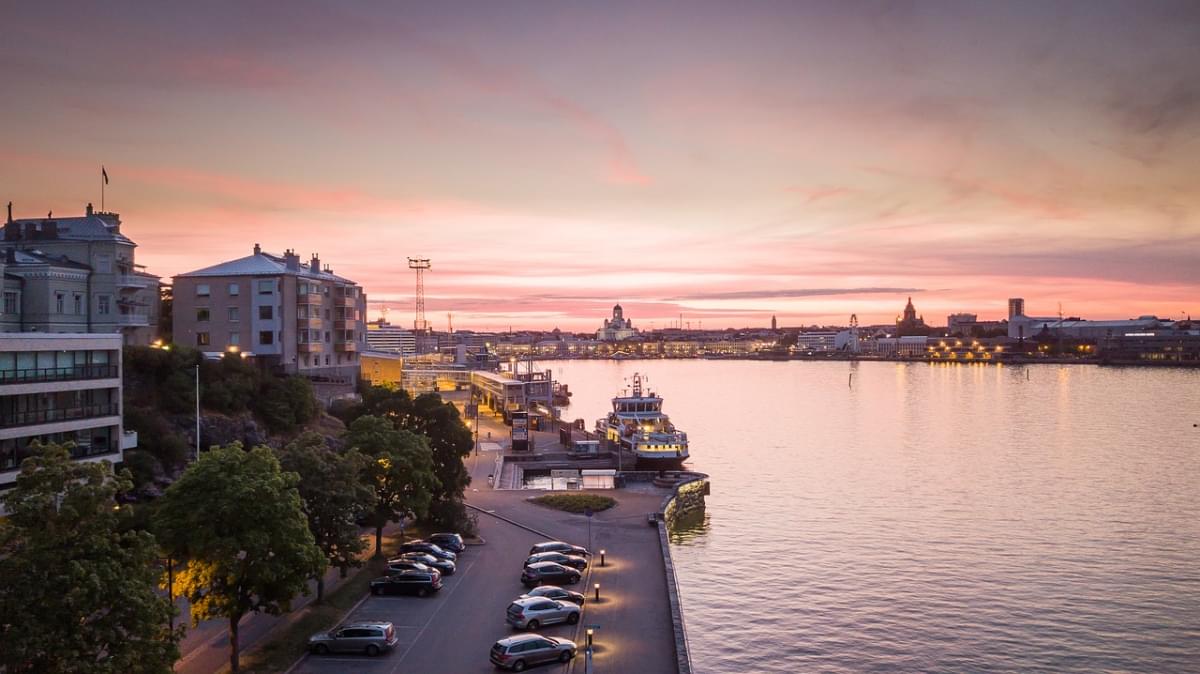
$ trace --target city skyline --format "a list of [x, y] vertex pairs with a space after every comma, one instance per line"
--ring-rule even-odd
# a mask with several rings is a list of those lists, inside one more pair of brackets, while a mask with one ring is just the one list
[[88, 201], [100, 207], [101, 164], [110, 176], [104, 206], [118, 212], [148, 271], [165, 278], [242, 256], [256, 242], [270, 252], [319, 253], [336, 271], [363, 284], [374, 317], [387, 304], [393, 324], [411, 324], [413, 283], [406, 256], [428, 257], [427, 318], [440, 330], [452, 311], [455, 328], [595, 330], [618, 301], [639, 329], [662, 328], [679, 317], [708, 328], [804, 324], [887, 323], [910, 296], [931, 325], [960, 310], [1002, 319], [1008, 297], [1025, 297], [1030, 314], [1123, 318], [1150, 313], [1172, 320], [1196, 311], [1200, 199], [1192, 165], [1200, 150], [1200, 15], [1190, 3], [1008, 3], [992, 6], [924, 2], [861, 5], [765, 3], [735, 10], [714, 4], [554, 6], [538, 3], [355, 10], [305, 3], [168, 8], [54, 3], [10, 9], [0, 69], [8, 85], [0, 179], [17, 218], [80, 215]]

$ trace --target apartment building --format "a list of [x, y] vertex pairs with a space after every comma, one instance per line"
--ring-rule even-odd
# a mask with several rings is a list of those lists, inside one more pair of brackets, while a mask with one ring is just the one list
[[264, 365], [291, 374], [300, 374], [319, 380], [354, 382], [358, 379], [360, 354], [366, 347], [366, 296], [355, 282], [337, 275], [315, 255], [304, 265], [295, 251], [287, 250], [282, 256], [265, 253], [257, 243], [251, 255], [173, 277], [173, 324], [175, 341], [213, 354], [237, 349]]
[[122, 423], [122, 335], [116, 334], [0, 333], [0, 491], [11, 488], [15, 482], [22, 460], [28, 455], [31, 442], [73, 443], [72, 455], [78, 460], [122, 462], [124, 450], [137, 446], [137, 433], [124, 433]]
[[82, 217], [13, 219], [11, 202], [0, 245], [0, 331], [60, 333], [74, 332], [122, 334], [124, 344], [147, 345], [155, 339], [159, 310], [159, 277], [146, 273], [134, 260], [136, 244], [121, 232], [119, 214], [94, 212], [90, 203]]

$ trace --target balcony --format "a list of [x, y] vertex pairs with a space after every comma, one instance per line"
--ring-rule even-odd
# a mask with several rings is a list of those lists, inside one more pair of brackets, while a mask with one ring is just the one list
[[119, 415], [119, 405], [115, 403], [91, 405], [58, 409], [51, 409], [20, 412], [11, 412], [0, 414], [0, 427], [10, 427], [36, 425], [66, 421], [113, 416]]
[[117, 314], [116, 323], [121, 326], [132, 327], [144, 327], [149, 326], [149, 318], [146, 314], [130, 313], [126, 313], [122, 312]]
[[321, 305], [323, 302], [323, 295], [316, 293], [298, 293], [297, 298], [297, 303], [301, 305]]
[[149, 288], [157, 281], [151, 277], [134, 274], [116, 274], [115, 281], [115, 285], [120, 289], [136, 290]]
[[90, 365], [57, 368], [46, 368], [0, 371], [0, 385], [20, 383], [34, 383], [115, 378], [118, 376], [118, 367], [114, 364]]
[[334, 305], [337, 307], [355, 307], [358, 299], [356, 296], [344, 295], [334, 295]]
[[338, 352], [355, 352], [359, 350], [357, 342], [349, 341], [339, 341], [334, 344], [334, 350]]
[[298, 353], [321, 353], [323, 350], [323, 344], [316, 342], [302, 342], [297, 344]]
[[357, 323], [356, 319], [347, 318], [343, 319], [334, 319], [334, 328], [337, 330], [351, 330], [357, 328]]
[[311, 316], [307, 317], [301, 317], [297, 318], [297, 327], [301, 329], [311, 328], [315, 328], [319, 329], [323, 327], [324, 323], [322, 318], [319, 316]]

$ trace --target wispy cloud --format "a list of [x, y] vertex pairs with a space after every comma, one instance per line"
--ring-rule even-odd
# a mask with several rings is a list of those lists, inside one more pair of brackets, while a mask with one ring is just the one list
[[707, 300], [779, 299], [796, 299], [800, 298], [851, 295], [919, 293], [925, 290], [917, 288], [862, 287], [864, 288], [804, 288], [773, 290], [758, 290], [723, 292], [714, 292], [698, 293], [671, 298], [672, 301]]

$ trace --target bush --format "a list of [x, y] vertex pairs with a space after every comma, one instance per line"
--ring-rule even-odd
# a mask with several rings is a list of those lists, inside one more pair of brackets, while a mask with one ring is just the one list
[[130, 472], [135, 488], [151, 483], [156, 475], [161, 469], [161, 465], [158, 459], [151, 453], [140, 449], [125, 451], [123, 465]]
[[529, 499], [533, 502], [549, 507], [574, 513], [582, 513], [589, 508], [595, 512], [606, 510], [615, 506], [617, 502], [613, 498], [599, 495], [582, 493], [556, 493]]
[[435, 502], [430, 506], [427, 520], [434, 529], [452, 531], [467, 536], [475, 536], [478, 531], [477, 516], [460, 501], [452, 500]]
[[255, 411], [273, 432], [289, 432], [315, 418], [321, 410], [310, 383], [304, 377], [292, 376], [284, 379], [270, 378], [265, 380], [259, 396], [257, 397]]

